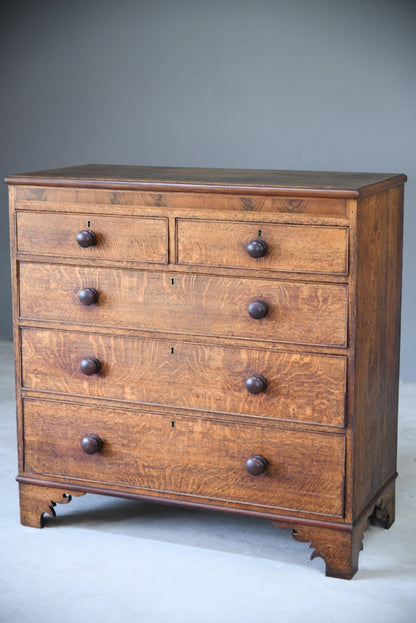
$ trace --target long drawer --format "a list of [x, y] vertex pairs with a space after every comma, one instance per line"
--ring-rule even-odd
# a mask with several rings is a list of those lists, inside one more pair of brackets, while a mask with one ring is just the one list
[[[71, 481], [88, 482], [104, 487], [111, 485], [132, 487], [147, 495], [204, 501], [209, 503], [268, 509], [296, 510], [342, 517], [344, 496], [343, 487], [345, 451], [344, 435], [283, 430], [246, 424], [236, 424], [183, 417], [111, 409], [36, 400], [24, 400], [25, 439], [25, 472], [50, 477], [68, 477]], [[94, 435], [102, 442], [102, 450], [90, 456], [81, 449], [82, 438]], [[246, 467], [247, 461], [254, 456], [260, 456], [266, 460], [267, 466], [264, 472], [256, 476], [249, 474]]]
[[[344, 426], [344, 410], [346, 379], [346, 358], [342, 356], [330, 356], [302, 353], [278, 352], [182, 342], [34, 329], [22, 329], [23, 360], [22, 373], [24, 388], [86, 396], [99, 397], [191, 409], [246, 415], [253, 415], [266, 418], [299, 421], [340, 427]], [[80, 368], [82, 360], [96, 359], [100, 365], [99, 371], [90, 375], [83, 373]], [[254, 395], [246, 388], [260, 376], [265, 382], [265, 388]]]
[[[180, 264], [237, 267], [265, 270], [292, 271], [321, 273], [348, 274], [348, 228], [340, 227], [278, 224], [255, 222], [221, 221], [186, 219], [177, 219], [177, 259]], [[264, 254], [257, 257], [250, 256], [252, 252]], [[254, 242], [257, 248], [252, 248]]]
[[[152, 217], [121, 217], [97, 214], [71, 214], [28, 212], [17, 212], [17, 248], [19, 252], [60, 257], [71, 257], [79, 259], [105, 259], [157, 263], [168, 263], [168, 222], [166, 218]], [[95, 243], [83, 248], [77, 241], [77, 235], [83, 232], [91, 232], [95, 238]]]
[[[347, 284], [312, 283], [189, 274], [170, 272], [165, 273], [142, 271], [21, 262], [20, 267], [20, 318], [26, 319], [55, 320], [101, 326], [144, 329], [185, 334], [243, 338], [255, 340], [312, 344], [340, 347], [347, 346]], [[97, 304], [85, 305], [80, 302], [80, 292], [85, 289], [95, 289], [98, 296]], [[267, 304], [267, 313], [262, 319], [250, 317], [249, 308], [254, 303]]]

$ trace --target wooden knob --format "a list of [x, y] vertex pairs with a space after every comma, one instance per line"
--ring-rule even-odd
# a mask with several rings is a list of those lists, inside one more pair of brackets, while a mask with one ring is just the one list
[[269, 310], [268, 304], [266, 302], [262, 301], [254, 301], [249, 305], [248, 310], [250, 316], [256, 319], [260, 319], [266, 316]]
[[257, 258], [262, 257], [266, 255], [268, 251], [268, 246], [266, 242], [262, 240], [257, 239], [250, 242], [247, 247], [247, 251], [249, 255], [253, 258]]
[[246, 387], [249, 392], [253, 394], [257, 394], [262, 392], [266, 390], [267, 386], [267, 382], [265, 378], [260, 375], [256, 375], [247, 379], [246, 383]]
[[267, 469], [268, 462], [262, 455], [256, 455], [249, 458], [246, 463], [246, 468], [249, 474], [256, 476], [261, 474]]
[[78, 233], [76, 240], [79, 245], [84, 248], [97, 245], [96, 244], [96, 236], [94, 232], [90, 230], [83, 230]]
[[100, 363], [96, 358], [90, 357], [91, 358], [86, 358], [81, 361], [80, 368], [82, 373], [89, 376], [95, 374], [99, 372], [101, 368], [101, 364]]
[[85, 288], [80, 291], [79, 295], [79, 299], [82, 304], [87, 306], [90, 305], [97, 303], [98, 299], [98, 293], [95, 289], [91, 288]]
[[88, 434], [82, 438], [81, 443], [82, 450], [87, 454], [91, 455], [101, 451], [103, 443], [99, 436], [95, 434]]

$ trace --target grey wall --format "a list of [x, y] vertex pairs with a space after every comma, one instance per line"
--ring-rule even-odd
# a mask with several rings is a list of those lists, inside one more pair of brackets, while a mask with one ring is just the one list
[[[415, 262], [416, 240], [416, 135], [416, 3], [411, 1], [265, 0], [145, 0], [73, 0], [69, 2], [41, 1], [11, 2], [2, 11], [0, 40], [3, 92], [0, 101], [0, 175], [87, 162], [233, 167], [407, 172], [404, 267], [402, 379], [416, 381]], [[0, 337], [11, 338], [7, 208], [6, 187], [0, 190]]]

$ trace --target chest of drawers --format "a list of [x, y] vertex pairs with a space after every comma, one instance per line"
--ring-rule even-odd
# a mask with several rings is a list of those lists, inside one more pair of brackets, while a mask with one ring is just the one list
[[55, 504], [89, 492], [243, 513], [268, 518], [314, 548], [312, 555], [325, 559], [327, 575], [350, 579], [355, 572], [363, 533], [370, 519], [388, 528], [394, 522], [403, 201], [404, 175], [255, 171], [85, 165], [7, 177], [9, 185], [16, 359], [20, 505], [22, 524], [41, 527], [43, 513], [55, 514]]

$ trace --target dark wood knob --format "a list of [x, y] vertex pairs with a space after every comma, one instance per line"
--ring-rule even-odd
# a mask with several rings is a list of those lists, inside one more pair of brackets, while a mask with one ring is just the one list
[[246, 387], [249, 392], [253, 394], [257, 394], [262, 392], [266, 390], [267, 386], [267, 382], [265, 378], [260, 375], [256, 375], [247, 379], [246, 383]]
[[98, 299], [98, 293], [95, 289], [91, 288], [83, 288], [79, 293], [79, 299], [82, 304], [87, 306], [90, 305], [97, 303]]
[[256, 476], [261, 474], [267, 469], [268, 462], [262, 455], [256, 455], [249, 458], [246, 463], [246, 468], [249, 474]]
[[81, 443], [82, 450], [87, 454], [91, 455], [101, 451], [103, 443], [99, 436], [95, 434], [88, 434], [82, 438]]
[[82, 247], [86, 248], [91, 246], [95, 246], [96, 244], [96, 236], [94, 232], [90, 230], [83, 230], [78, 233], [78, 234], [76, 239], [78, 244]]
[[262, 301], [254, 301], [249, 305], [248, 310], [250, 316], [256, 319], [260, 319], [266, 316], [269, 310], [268, 304], [266, 302]]
[[268, 251], [268, 246], [266, 242], [262, 240], [257, 239], [250, 242], [247, 247], [247, 251], [249, 255], [253, 258], [257, 258], [262, 257], [266, 255]]
[[96, 358], [90, 357], [91, 358], [86, 358], [82, 360], [80, 366], [81, 372], [88, 376], [91, 375], [95, 374], [99, 372], [101, 368], [101, 364], [100, 363]]

